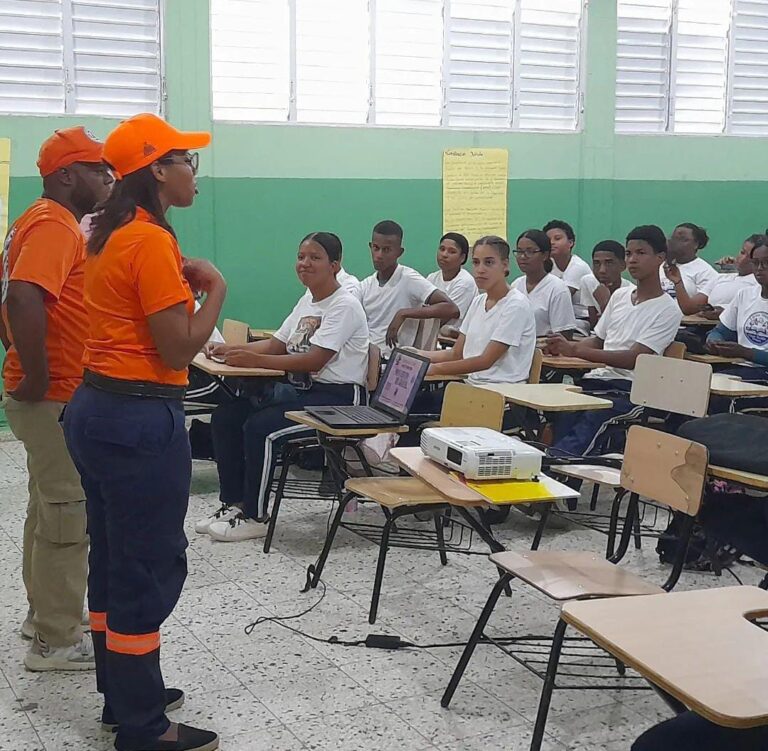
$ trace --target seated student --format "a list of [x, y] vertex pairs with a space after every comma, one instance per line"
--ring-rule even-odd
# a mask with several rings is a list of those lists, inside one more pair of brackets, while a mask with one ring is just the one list
[[289, 439], [313, 433], [283, 416], [286, 411], [303, 409], [305, 405], [326, 405], [359, 404], [363, 402], [368, 360], [368, 331], [363, 310], [358, 300], [341, 288], [336, 278], [340, 263], [341, 243], [335, 234], [320, 232], [308, 235], [299, 246], [296, 269], [299, 279], [311, 292], [311, 298], [302, 297], [272, 339], [239, 346], [218, 345], [208, 349], [211, 355], [223, 358], [228, 365], [279, 369], [287, 372], [287, 382], [271, 381], [262, 385], [259, 394], [239, 398], [216, 408], [211, 421], [214, 447], [220, 483], [221, 508], [211, 517], [198, 523], [195, 529], [220, 541], [233, 542], [265, 536], [270, 465], [275, 452]]
[[716, 724], [689, 710], [656, 725], [642, 734], [631, 747], [631, 751], [763, 751], [768, 748], [768, 727], [764, 726], [746, 729], [727, 728]]
[[593, 274], [582, 278], [580, 282], [580, 294], [582, 303], [587, 307], [590, 330], [594, 329], [612, 294], [621, 287], [635, 286], [621, 275], [626, 270], [625, 249], [621, 243], [613, 240], [603, 240], [596, 244], [592, 252]]
[[[335, 277], [341, 288], [353, 295], [356, 299], [361, 300], [362, 294], [361, 282], [357, 277], [349, 273], [341, 266]], [[311, 291], [307, 288], [305, 295], [311, 297]]]
[[698, 251], [706, 247], [709, 239], [705, 229], [693, 223], [683, 223], [677, 226], [669, 239], [667, 261], [659, 272], [663, 290], [672, 297], [677, 299], [683, 313], [687, 315], [698, 312], [701, 306], [691, 305], [690, 298], [702, 293], [718, 276], [716, 270], [708, 263], [697, 256]]
[[576, 323], [570, 290], [566, 284], [551, 273], [553, 267], [549, 237], [540, 230], [531, 229], [522, 233], [517, 240], [515, 254], [518, 266], [524, 275], [513, 282], [512, 287], [527, 297], [534, 310], [537, 336], [544, 336], [553, 333], [560, 333], [569, 338], [576, 328]]
[[464, 268], [469, 252], [469, 245], [467, 239], [462, 234], [450, 232], [441, 237], [437, 255], [437, 263], [439, 270], [427, 275], [427, 281], [431, 282], [435, 287], [446, 294], [448, 298], [458, 306], [460, 314], [457, 318], [447, 322], [443, 328], [443, 334], [454, 338], [458, 337], [458, 329], [465, 316], [470, 305], [479, 292], [471, 274]]
[[493, 383], [517, 383], [527, 381], [536, 345], [535, 320], [533, 310], [526, 297], [507, 283], [510, 249], [506, 240], [496, 236], [485, 236], [476, 241], [472, 250], [473, 273], [480, 293], [473, 301], [463, 321], [457, 343], [450, 349], [425, 352], [432, 362], [428, 372], [432, 374], [453, 375], [468, 374], [468, 382], [472, 384]]
[[571, 291], [574, 311], [579, 331], [585, 334], [589, 332], [587, 307], [581, 296], [580, 285], [582, 279], [591, 276], [592, 271], [587, 263], [581, 258], [573, 253], [576, 239], [574, 231], [570, 224], [562, 220], [552, 219], [543, 228], [550, 241], [552, 250], [551, 257], [554, 264], [551, 273], [564, 281]]
[[397, 262], [404, 251], [402, 244], [403, 230], [395, 221], [386, 220], [378, 223], [373, 229], [372, 239], [369, 244], [375, 273], [362, 280], [362, 304], [367, 318], [370, 340], [380, 348], [383, 355], [387, 355], [396, 344], [412, 345], [415, 332], [398, 336], [401, 325], [408, 319], [439, 319], [444, 323], [459, 317], [460, 312], [457, 305], [416, 271]]
[[[736, 375], [747, 381], [768, 381], [768, 237], [763, 237], [750, 253], [754, 270], [754, 274], [758, 285], [745, 287], [738, 291], [732, 302], [726, 307], [720, 317], [720, 322], [707, 336], [707, 349], [711, 354], [748, 360], [748, 365], [730, 367], [725, 373]], [[761, 406], [755, 402], [763, 402], [763, 399], [748, 399], [751, 406]]]
[[764, 235], [754, 234], [745, 240], [740, 251], [733, 260], [737, 273], [718, 274], [703, 288], [702, 292], [689, 297], [683, 286], [679, 290], [677, 298], [681, 308], [686, 316], [698, 313], [711, 320], [717, 320], [725, 307], [733, 300], [739, 290], [745, 287], [759, 287], [753, 272], [751, 253], [755, 246], [762, 243]]
[[627, 237], [626, 257], [629, 273], [637, 283], [637, 288], [622, 287], [612, 295], [596, 327], [593, 337], [573, 343], [560, 336], [549, 336], [546, 347], [548, 354], [570, 356], [607, 364], [588, 373], [580, 385], [586, 393], [607, 392], [614, 406], [610, 409], [566, 414], [556, 421], [554, 453], [579, 456], [593, 452], [597, 441], [616, 418], [629, 417], [639, 410], [628, 399], [636, 358], [644, 353], [661, 355], [673, 341], [683, 315], [675, 302], [662, 291], [659, 274], [666, 255], [666, 238], [660, 227], [649, 225], [634, 228]]

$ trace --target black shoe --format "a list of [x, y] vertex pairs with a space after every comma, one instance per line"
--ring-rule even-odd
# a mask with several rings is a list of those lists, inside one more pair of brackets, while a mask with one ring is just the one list
[[219, 738], [216, 733], [191, 727], [180, 723], [178, 727], [178, 741], [165, 741], [157, 739], [152, 741], [124, 744], [115, 744], [116, 751], [216, 751], [219, 747]]
[[[174, 688], [166, 688], [166, 704], [165, 711], [169, 712], [177, 709], [184, 705], [185, 696], [182, 690]], [[102, 713], [102, 718], [101, 722], [102, 730], [106, 732], [116, 732], [118, 725], [113, 715], [105, 708]]]

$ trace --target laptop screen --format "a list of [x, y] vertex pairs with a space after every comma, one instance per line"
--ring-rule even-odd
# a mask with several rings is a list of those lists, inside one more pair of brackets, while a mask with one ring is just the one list
[[404, 419], [408, 414], [429, 366], [429, 360], [421, 355], [395, 348], [391, 355], [374, 397], [371, 402], [371, 406]]

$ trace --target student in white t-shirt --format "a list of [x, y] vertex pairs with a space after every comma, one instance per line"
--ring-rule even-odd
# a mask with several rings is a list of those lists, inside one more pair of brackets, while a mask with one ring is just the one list
[[525, 296], [507, 284], [510, 248], [505, 239], [495, 236], [486, 236], [477, 240], [472, 249], [473, 274], [480, 293], [473, 301], [463, 321], [457, 342], [452, 348], [423, 353], [432, 361], [428, 374], [451, 375], [468, 374], [468, 382], [472, 384], [493, 383], [518, 383], [527, 381], [536, 345], [536, 331], [533, 310]]
[[612, 409], [566, 414], [555, 422], [554, 453], [581, 456], [600, 450], [600, 441], [608, 427], [618, 419], [630, 417], [639, 412], [629, 399], [635, 361], [641, 353], [661, 355], [674, 339], [682, 318], [680, 308], [661, 288], [659, 270], [665, 260], [667, 244], [664, 233], [658, 226], [648, 225], [634, 228], [627, 237], [626, 257], [629, 273], [637, 283], [637, 288], [620, 288], [612, 295], [596, 327], [594, 337], [572, 343], [561, 336], [548, 337], [546, 352], [555, 355], [571, 356], [606, 364], [589, 372], [580, 384], [586, 393], [607, 392], [613, 403]]
[[[740, 358], [748, 361], [749, 365], [729, 369], [725, 372], [741, 377], [745, 381], [768, 381], [768, 238], [763, 236], [758, 245], [753, 248], [751, 255], [757, 286], [743, 287], [725, 308], [715, 329], [710, 332], [707, 338], [707, 349], [712, 354], [728, 357]], [[750, 405], [757, 406], [754, 399], [747, 399]]]
[[665, 292], [677, 300], [684, 314], [693, 314], [698, 312], [701, 306], [690, 305], [690, 298], [703, 292], [717, 276], [716, 270], [708, 263], [696, 255], [707, 246], [709, 239], [706, 230], [693, 223], [682, 223], [676, 227], [669, 240], [667, 261], [659, 272], [662, 285]]
[[399, 264], [398, 260], [404, 252], [402, 228], [394, 221], [386, 220], [378, 223], [373, 229], [372, 239], [369, 244], [375, 273], [362, 281], [362, 304], [367, 318], [370, 340], [379, 347], [386, 357], [396, 344], [413, 345], [416, 332], [416, 324], [409, 325], [401, 332], [401, 326], [411, 319], [438, 319], [443, 323], [459, 317], [459, 308], [446, 295], [413, 269]]
[[[336, 275], [336, 279], [342, 289], [343, 289], [352, 295], [361, 302], [362, 293], [361, 282], [357, 277], [349, 273], [342, 267], [341, 267]], [[311, 299], [311, 291], [307, 289], [304, 296], [309, 296]]]
[[464, 267], [469, 255], [469, 245], [465, 236], [459, 233], [449, 232], [441, 237], [437, 255], [438, 270], [428, 275], [427, 280], [444, 293], [459, 309], [459, 317], [447, 322], [443, 327], [442, 333], [447, 336], [458, 337], [458, 329], [478, 291], [475, 281], [472, 276]]
[[240, 346], [217, 345], [208, 348], [207, 355], [222, 359], [228, 365], [274, 369], [286, 372], [285, 382], [258, 380], [254, 393], [217, 407], [211, 419], [213, 441], [220, 483], [221, 508], [213, 516], [198, 523], [195, 529], [220, 541], [231, 542], [262, 537], [266, 532], [267, 503], [272, 461], [286, 440], [310, 435], [314, 432], [286, 419], [285, 411], [300, 410], [309, 405], [330, 405], [359, 404], [363, 402], [368, 360], [368, 330], [362, 306], [356, 298], [340, 287], [336, 277], [340, 266], [341, 242], [335, 234], [320, 232], [308, 235], [299, 246], [296, 269], [299, 279], [311, 291], [311, 297], [302, 297], [272, 338]]
[[569, 338], [577, 328], [570, 290], [566, 284], [552, 274], [553, 262], [550, 257], [551, 251], [551, 244], [546, 234], [539, 230], [531, 229], [522, 233], [517, 240], [515, 254], [518, 266], [524, 275], [513, 282], [512, 287], [527, 297], [534, 311], [537, 336], [543, 336], [553, 333], [560, 333]]
[[759, 287], [753, 272], [751, 253], [756, 245], [761, 244], [764, 236], [757, 234], [753, 234], [745, 240], [740, 251], [733, 260], [737, 274], [716, 274], [703, 288], [699, 293], [689, 296], [683, 285], [678, 286], [677, 300], [684, 314], [691, 315], [698, 313], [711, 320], [718, 320], [723, 310], [735, 297], [742, 288], [755, 288]]
[[574, 311], [579, 331], [585, 334], [589, 331], [587, 307], [580, 294], [580, 284], [583, 278], [591, 276], [592, 271], [588, 263], [573, 252], [576, 241], [575, 233], [570, 223], [557, 219], [552, 219], [543, 228], [551, 243], [551, 258], [553, 262], [552, 274], [565, 282], [571, 291]]
[[625, 249], [621, 243], [613, 240], [603, 240], [596, 244], [592, 252], [592, 264], [593, 274], [581, 278], [580, 286], [581, 300], [587, 308], [590, 327], [593, 330], [614, 292], [622, 287], [635, 286], [621, 275], [626, 270]]

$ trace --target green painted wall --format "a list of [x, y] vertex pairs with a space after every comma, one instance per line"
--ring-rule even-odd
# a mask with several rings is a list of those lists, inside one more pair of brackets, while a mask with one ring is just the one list
[[[279, 324], [301, 291], [291, 268], [297, 242], [309, 230], [334, 230], [344, 239], [346, 268], [362, 276], [369, 272], [367, 244], [371, 225], [381, 218], [395, 218], [406, 228], [406, 262], [425, 272], [434, 269], [434, 252], [441, 229], [441, 158], [443, 149], [460, 146], [504, 147], [510, 151], [509, 236], [556, 216], [570, 220], [577, 229], [582, 256], [599, 238], [623, 238], [635, 224], [654, 222], [669, 230], [679, 221], [695, 221], [708, 227], [712, 240], [704, 256], [712, 260], [737, 248], [744, 236], [768, 226], [767, 184], [757, 179], [757, 166], [768, 162], [766, 139], [677, 136], [615, 136], [613, 127], [615, 51], [615, 3], [610, 0], [592, 0], [589, 7], [583, 130], [572, 134], [515, 133], [212, 123], [210, 113], [208, 0], [166, 0], [166, 66], [169, 119], [181, 128], [213, 130], [214, 142], [201, 158], [200, 196], [193, 209], [175, 212], [173, 218], [186, 254], [212, 257], [228, 278], [230, 289], [224, 314], [267, 326]], [[56, 127], [79, 121], [60, 118], [0, 117], [0, 134], [13, 138], [11, 216], [15, 216], [40, 192], [34, 164], [39, 143]], [[115, 121], [89, 118], [85, 123], [98, 135], [106, 135]]]

